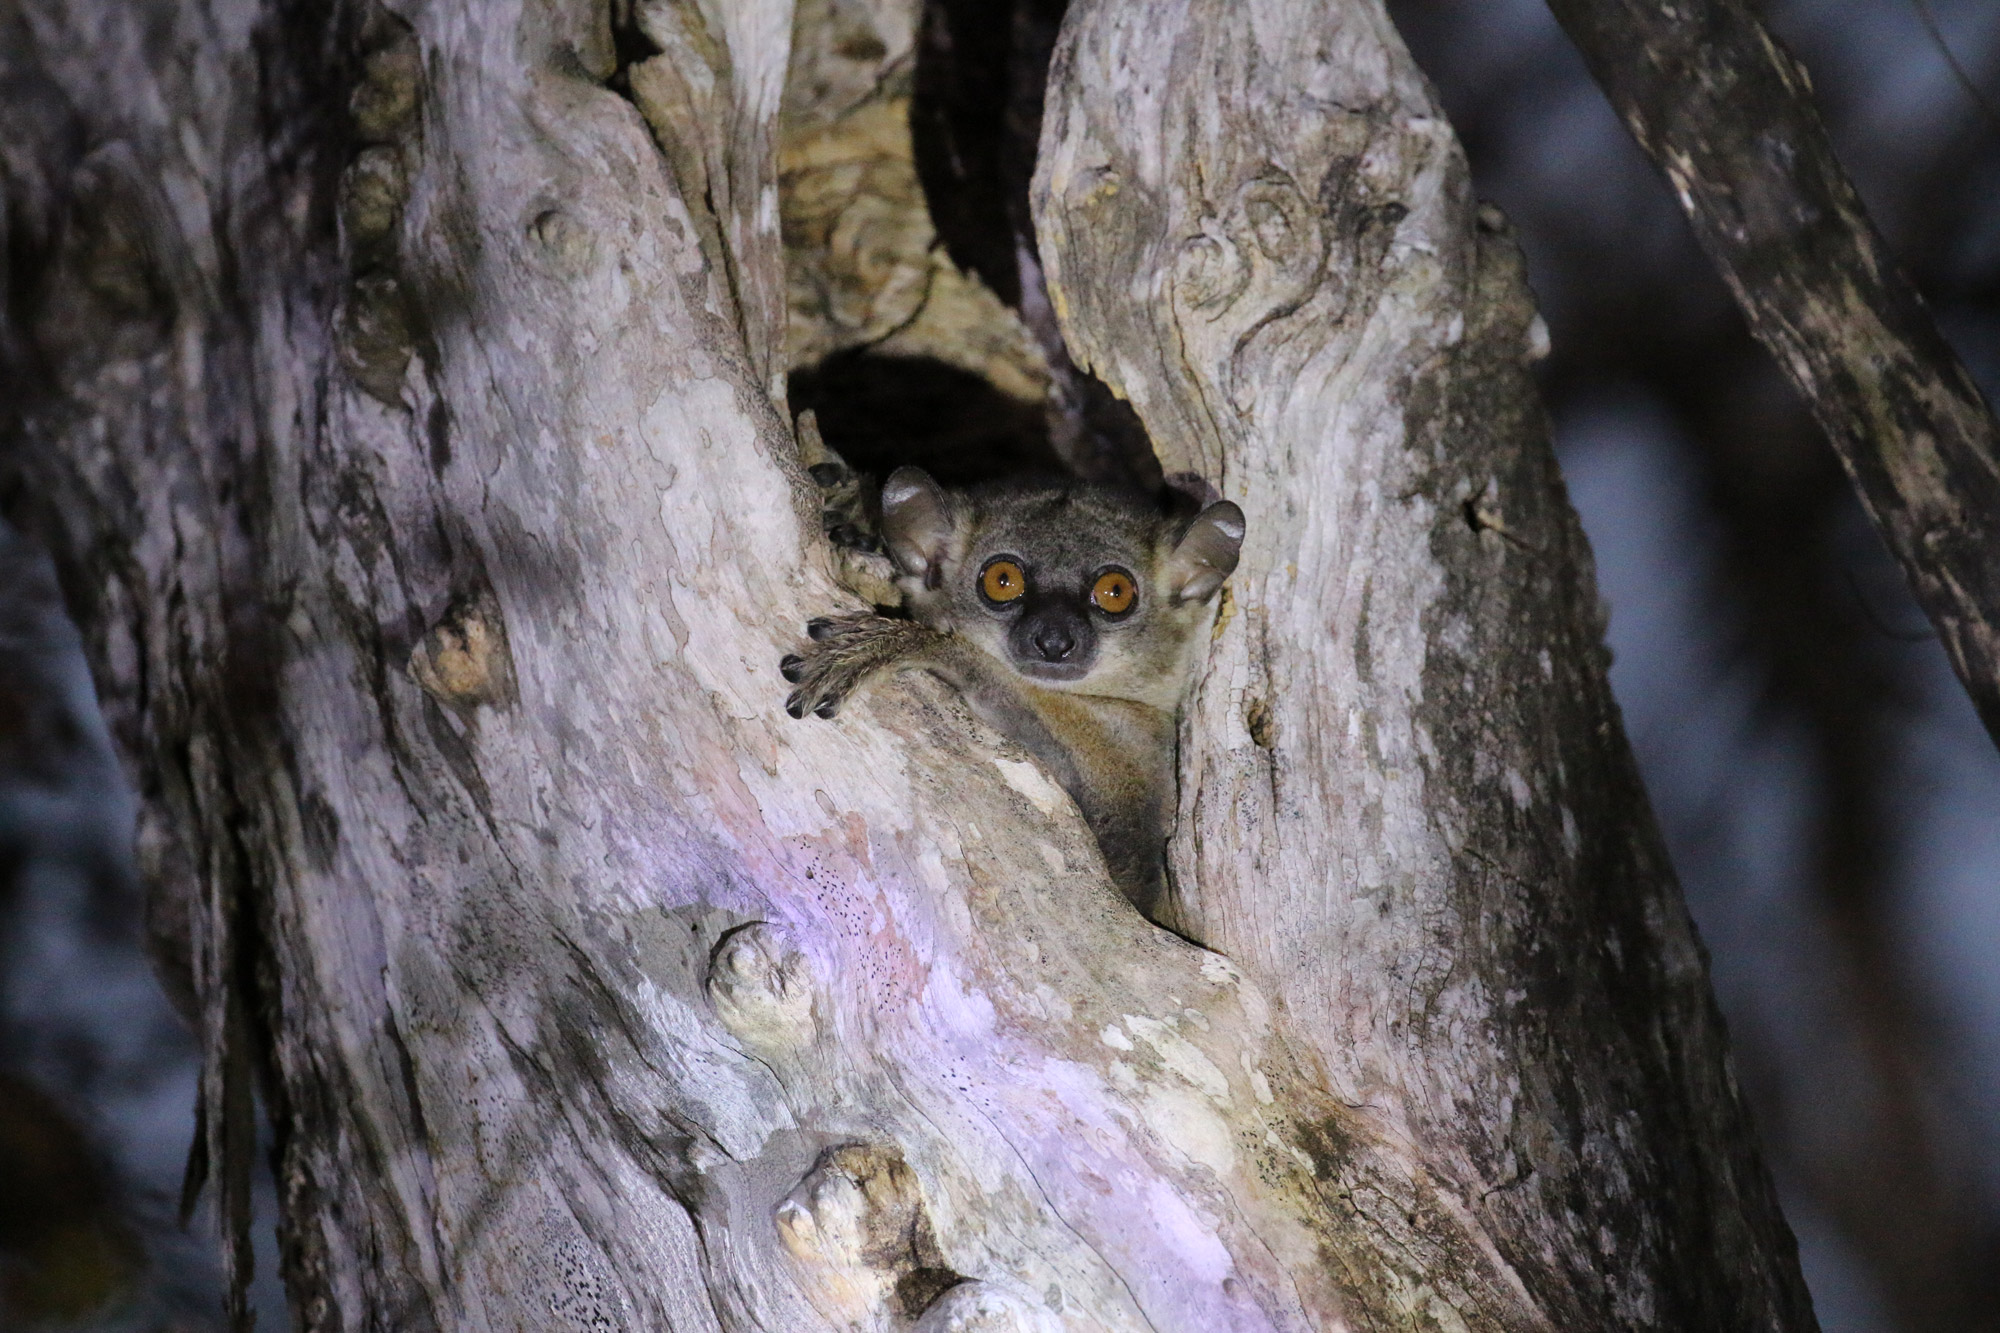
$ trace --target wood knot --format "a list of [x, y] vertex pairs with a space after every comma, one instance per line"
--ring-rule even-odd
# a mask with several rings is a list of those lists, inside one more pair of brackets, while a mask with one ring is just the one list
[[[784, 1246], [811, 1276], [816, 1303], [848, 1326], [882, 1327], [888, 1319], [901, 1328], [920, 1317], [966, 1278], [944, 1265], [932, 1235], [918, 1180], [898, 1148], [885, 1144], [849, 1144], [827, 1150], [775, 1211], [776, 1227]], [[975, 1324], [942, 1324], [926, 1321], [921, 1327], [979, 1327]]]
[[423, 73], [422, 53], [414, 32], [399, 20], [389, 20], [379, 44], [364, 57], [362, 76], [350, 96], [349, 109], [356, 137], [364, 143], [392, 142], [415, 128]]
[[596, 244], [588, 228], [561, 208], [549, 208], [539, 212], [527, 225], [526, 231], [542, 256], [558, 271], [573, 277], [583, 276], [591, 270], [596, 261]]
[[440, 622], [412, 650], [408, 669], [415, 682], [436, 700], [459, 711], [468, 712], [481, 704], [499, 707], [511, 704], [516, 696], [516, 681], [505, 629], [497, 601], [485, 591], [454, 605]]
[[746, 1045], [764, 1048], [794, 1048], [808, 1044], [816, 1030], [813, 989], [807, 960], [783, 928], [767, 922], [753, 922], [732, 930], [718, 943], [712, 955], [706, 987], [712, 1007], [724, 1027]]
[[898, 1149], [888, 1145], [852, 1144], [829, 1149], [779, 1206], [776, 1215], [781, 1238], [796, 1257], [823, 1261], [841, 1267], [865, 1266], [880, 1269], [895, 1268], [908, 1257], [921, 1200], [917, 1181]]
[[409, 191], [408, 174], [401, 151], [392, 145], [375, 145], [364, 148], [342, 173], [337, 198], [340, 231], [350, 270], [358, 274], [394, 266], [398, 233]]
[[399, 280], [391, 273], [378, 270], [363, 275], [352, 284], [342, 319], [340, 349], [344, 366], [360, 388], [387, 407], [403, 406], [402, 387], [416, 346], [415, 312]]
[[1202, 374], [1215, 374], [1225, 397], [1238, 412], [1248, 413], [1258, 376], [1243, 373], [1251, 342], [1260, 332], [1303, 306], [1320, 286], [1326, 271], [1328, 236], [1321, 209], [1288, 174], [1269, 164], [1240, 184], [1226, 210], [1201, 222], [1199, 233], [1183, 241], [1173, 261], [1171, 299], [1178, 308], [1187, 359]]
[[1234, 300], [1248, 282], [1249, 272], [1235, 248], [1216, 235], [1202, 234], [1185, 241], [1175, 261], [1175, 291], [1193, 309], [1207, 311], [1225, 307]]
[[1319, 278], [1326, 242], [1317, 209], [1288, 174], [1271, 169], [1245, 182], [1223, 218], [1206, 221], [1200, 234], [1185, 241], [1175, 261], [1175, 293], [1187, 307], [1214, 316], [1241, 304], [1251, 321], [1259, 321], [1302, 300]]

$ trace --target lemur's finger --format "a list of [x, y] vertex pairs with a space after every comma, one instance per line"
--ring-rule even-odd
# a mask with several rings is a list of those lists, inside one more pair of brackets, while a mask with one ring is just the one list
[[835, 717], [839, 709], [840, 701], [836, 695], [822, 701], [813, 711], [817, 717], [830, 720]]
[[804, 702], [801, 691], [796, 691], [788, 697], [785, 707], [787, 714], [795, 719], [802, 719], [805, 713]]
[[802, 678], [805, 661], [800, 655], [792, 654], [782, 658], [779, 664], [779, 669], [782, 676], [786, 681], [797, 684]]
[[816, 618], [808, 622], [806, 629], [808, 636], [816, 642], [823, 642], [832, 636], [835, 631], [835, 623], [829, 618]]

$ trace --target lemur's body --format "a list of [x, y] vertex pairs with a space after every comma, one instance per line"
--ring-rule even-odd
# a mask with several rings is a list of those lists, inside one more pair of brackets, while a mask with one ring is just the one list
[[893, 473], [882, 491], [882, 531], [912, 621], [863, 614], [812, 622], [813, 648], [782, 663], [786, 677], [798, 684], [787, 705], [794, 716], [829, 716], [866, 676], [884, 669], [925, 668], [954, 684], [979, 715], [1039, 758], [1075, 799], [1098, 839], [1112, 876], [1143, 911], [1156, 912], [1164, 889], [1164, 844], [1173, 814], [1177, 713], [1212, 616], [1213, 597], [1235, 565], [1245, 526], [1240, 509], [1225, 501], [1194, 513], [1126, 492], [1067, 481], [1000, 483], [949, 493], [916, 468]]

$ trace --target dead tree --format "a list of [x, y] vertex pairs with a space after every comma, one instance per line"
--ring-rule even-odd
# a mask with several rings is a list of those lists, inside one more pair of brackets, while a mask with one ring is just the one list
[[1599, 601], [1527, 368], [1541, 336], [1504, 218], [1474, 201], [1456, 141], [1375, 0], [1077, 0], [1054, 51], [1033, 197], [1050, 304], [1075, 360], [1135, 407], [1167, 470], [1199, 472], [1250, 513], [1251, 535], [1183, 729], [1172, 933], [1118, 895], [1067, 795], [926, 677], [873, 690], [830, 726], [787, 719], [776, 664], [808, 616], [856, 603], [857, 570], [825, 540], [784, 399], [797, 354], [904, 341], [1029, 401], [1051, 385], [1015, 315], [935, 248], [904, 205], [916, 4], [799, 0], [344, 4], [0, 2], [9, 510], [55, 550], [145, 808], [140, 852], [207, 1049], [199, 1154], [242, 1262], [255, 1084], [276, 1128], [285, 1276], [304, 1328], [1810, 1330], [1810, 1303], [1731, 1077], [1701, 954], [1637, 781], [1605, 679]]

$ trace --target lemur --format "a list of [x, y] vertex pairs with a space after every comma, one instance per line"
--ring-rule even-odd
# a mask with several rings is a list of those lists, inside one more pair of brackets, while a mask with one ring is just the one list
[[1094, 833], [1115, 883], [1149, 916], [1157, 915], [1165, 890], [1164, 848], [1175, 805], [1177, 715], [1211, 623], [1217, 593], [1236, 565], [1246, 529], [1243, 512], [1228, 500], [1200, 506], [1169, 488], [1159, 500], [1145, 493], [1067, 479], [1007, 480], [948, 491], [917, 467], [892, 472], [880, 492], [880, 528], [910, 620], [865, 613], [817, 619], [807, 625], [811, 647], [780, 662], [782, 675], [797, 686], [786, 703], [791, 716], [830, 718], [861, 681], [884, 670], [926, 669], [954, 686], [981, 717], [1039, 758], [1076, 801]]

